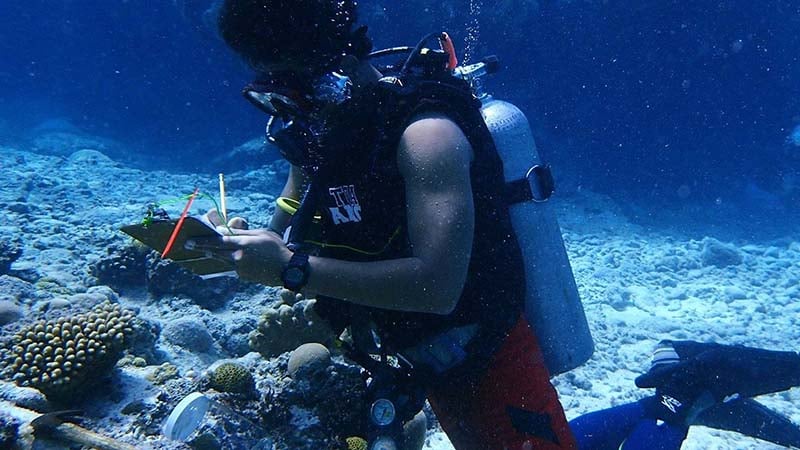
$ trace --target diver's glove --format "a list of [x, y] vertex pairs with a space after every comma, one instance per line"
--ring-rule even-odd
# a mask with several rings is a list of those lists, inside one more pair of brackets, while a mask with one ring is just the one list
[[636, 385], [641, 388], [656, 388], [656, 397], [642, 400], [646, 410], [655, 417], [671, 423], [690, 425], [702, 411], [713, 405], [744, 397], [751, 397], [785, 390], [800, 385], [800, 356], [793, 352], [780, 352], [747, 347], [685, 341], [661, 341], [655, 350], [650, 370], [636, 379]]

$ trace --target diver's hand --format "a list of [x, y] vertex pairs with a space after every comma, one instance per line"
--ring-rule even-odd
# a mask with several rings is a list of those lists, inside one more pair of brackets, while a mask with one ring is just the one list
[[237, 235], [223, 237], [222, 242], [236, 248], [231, 255], [237, 267], [237, 272], [242, 279], [272, 286], [282, 286], [281, 274], [285, 265], [289, 262], [292, 254], [278, 234], [270, 230], [260, 229], [258, 230], [236, 230]]
[[284, 267], [289, 261], [292, 254], [278, 234], [270, 230], [264, 229], [248, 230], [236, 229], [234, 235], [227, 235], [211, 240], [205, 240], [197, 239], [194, 244], [196, 248], [208, 251], [220, 258], [228, 258], [235, 263], [238, 275], [245, 280], [272, 286], [282, 286], [281, 274]]
[[249, 229], [249, 225], [246, 219], [239, 217], [234, 217], [229, 220], [226, 227], [223, 220], [220, 216], [218, 210], [212, 209], [205, 214], [205, 218], [222, 234], [231, 234], [231, 230], [245, 230]]

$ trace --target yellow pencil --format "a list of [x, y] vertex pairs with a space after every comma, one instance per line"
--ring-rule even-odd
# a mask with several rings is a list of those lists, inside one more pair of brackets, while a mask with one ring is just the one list
[[224, 180], [224, 176], [221, 172], [219, 175], [219, 183], [220, 199], [221, 213], [224, 223], [228, 222], [227, 216], [226, 203], [225, 191]]

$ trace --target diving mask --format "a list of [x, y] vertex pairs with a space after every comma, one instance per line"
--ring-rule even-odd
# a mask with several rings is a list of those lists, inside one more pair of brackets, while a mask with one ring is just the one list
[[279, 147], [283, 157], [293, 164], [303, 167], [308, 167], [319, 163], [320, 143], [326, 129], [326, 118], [332, 113], [331, 108], [343, 103], [350, 98], [351, 83], [349, 78], [334, 72], [325, 74], [310, 82], [303, 82], [303, 77], [289, 71], [280, 73], [269, 73], [269, 79], [258, 80], [244, 89], [243, 94], [248, 101], [270, 116], [266, 128], [267, 141]]
[[289, 119], [303, 115], [311, 115], [330, 106], [340, 104], [350, 98], [352, 84], [349, 78], [336, 72], [331, 72], [318, 77], [310, 82], [304, 82], [303, 77], [292, 71], [276, 73], [269, 73], [268, 78], [258, 80], [244, 88], [243, 94], [248, 101], [264, 112], [271, 116], [280, 116], [285, 119]]
[[301, 114], [301, 110], [297, 103], [289, 97], [275, 92], [262, 92], [246, 89], [243, 94], [251, 103], [264, 112], [271, 116], [277, 116], [286, 117], [297, 116]]

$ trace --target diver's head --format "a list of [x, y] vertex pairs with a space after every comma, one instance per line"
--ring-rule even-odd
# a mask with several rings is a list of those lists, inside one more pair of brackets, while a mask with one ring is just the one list
[[218, 22], [220, 33], [225, 42], [259, 73], [273, 73], [281, 71], [297, 72], [304, 76], [315, 77], [338, 69], [339, 62], [344, 55], [352, 55], [361, 59], [365, 58], [372, 46], [366, 35], [366, 27], [356, 28], [357, 17], [355, 0], [225, 0], [220, 10]]
[[304, 168], [319, 163], [320, 157], [313, 153], [322, 147], [321, 143], [329, 131], [328, 118], [338, 113], [340, 105], [350, 98], [352, 87], [359, 84], [342, 74], [342, 69], [351, 69], [357, 80], [360, 71], [353, 70], [353, 60], [366, 62], [372, 45], [366, 34], [366, 27], [356, 27], [356, 0], [224, 0], [218, 19], [220, 33], [225, 42], [245, 60], [257, 73], [257, 79], [242, 91], [246, 99], [270, 116], [266, 129], [267, 140], [278, 146], [286, 159]]

